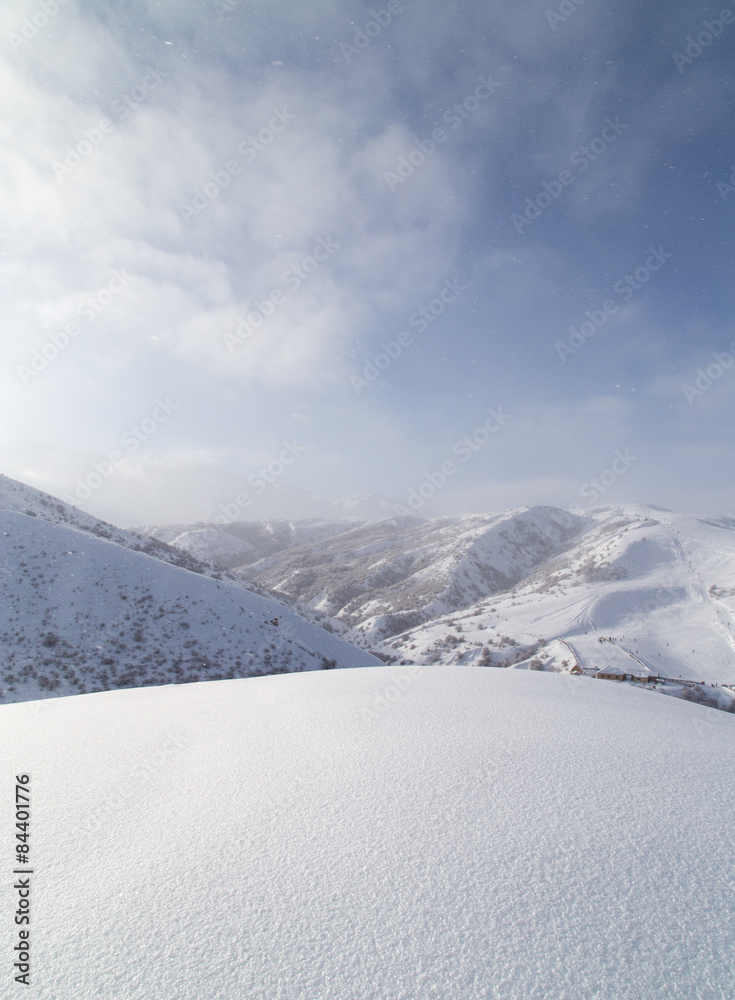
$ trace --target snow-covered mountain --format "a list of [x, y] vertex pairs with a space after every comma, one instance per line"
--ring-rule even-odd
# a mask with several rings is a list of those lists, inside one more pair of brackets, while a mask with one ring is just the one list
[[[241, 554], [241, 576], [282, 592], [342, 620], [362, 638], [373, 643], [445, 612], [463, 608], [477, 599], [514, 585], [580, 531], [585, 519], [554, 508], [534, 507], [497, 514], [426, 519], [402, 516], [364, 523], [345, 521], [328, 523], [268, 522], [264, 525], [238, 524], [209, 529], [211, 542], [198, 550], [213, 558], [217, 547], [228, 544], [231, 537], [246, 538], [253, 548]], [[153, 533], [190, 552], [194, 531], [165, 535], [160, 530]], [[321, 539], [307, 536], [316, 530], [322, 533]]]
[[588, 671], [616, 668], [624, 672], [720, 684], [735, 684], [735, 518], [705, 519], [634, 505], [590, 510], [579, 536], [513, 587], [468, 606], [460, 614], [446, 615], [394, 637], [386, 647], [413, 663], [447, 662], [510, 665], [514, 659], [541, 669], [571, 669], [575, 662]]
[[[499, 514], [436, 518], [390, 518], [368, 523], [328, 522], [319, 526], [325, 537], [311, 540], [312, 523], [296, 523], [239, 524], [207, 529], [213, 540], [248, 539], [250, 545], [228, 561], [243, 576], [327, 612], [350, 627], [345, 637], [382, 655], [408, 663], [460, 663], [568, 671], [574, 667], [705, 682], [709, 685], [735, 684], [735, 518], [695, 518], [649, 506], [630, 504], [571, 513], [548, 507], [525, 508]], [[188, 536], [180, 530], [171, 542], [185, 549]], [[680, 692], [689, 697], [699, 696], [691, 686]], [[731, 705], [727, 695], [717, 692], [716, 700]], [[200, 551], [213, 557], [214, 549], [202, 544]]]
[[38, 691], [64, 692], [314, 667], [333, 660], [342, 665], [388, 662], [469, 664], [666, 679], [663, 690], [734, 710], [735, 696], [721, 685], [735, 685], [735, 518], [692, 517], [641, 505], [611, 506], [574, 513], [550, 507], [523, 508], [495, 514], [434, 518], [392, 517], [369, 521], [359, 517], [163, 526], [145, 529], [145, 536], [109, 526], [53, 498], [2, 477], [0, 503], [5, 509], [6, 593], [1, 629], [6, 658], [1, 681], [11, 698], [32, 697]]
[[108, 525], [50, 496], [5, 477], [0, 477], [0, 556], [2, 563], [0, 622], [1, 671], [0, 690], [6, 702], [136, 685], [140, 686], [337, 666], [365, 666], [381, 661], [338, 637], [334, 624], [325, 615], [243, 581], [165, 543]]
[[[394, 666], [118, 691], [0, 707], [0, 759], [6, 761], [6, 802], [14, 775], [30, 776], [30, 875], [12, 876], [5, 890], [18, 900], [15, 879], [29, 879], [30, 904], [30, 995], [39, 1000], [93, 998], [204, 1000], [485, 1000], [724, 1000], [735, 996], [735, 911], [732, 881], [732, 831], [735, 825], [735, 718], [636, 689], [577, 677], [450, 666], [411, 668]], [[22, 995], [11, 966], [20, 928], [6, 918], [0, 928], [8, 996]], [[14, 809], [0, 809], [2, 844], [17, 844]]]
[[140, 535], [162, 541], [199, 558], [211, 561], [224, 568], [240, 567], [252, 564], [271, 555], [319, 542], [364, 524], [366, 520], [358, 518], [344, 518], [336, 520], [308, 519], [292, 521], [272, 518], [262, 521], [234, 522], [224, 526], [215, 524], [148, 526], [137, 529]]

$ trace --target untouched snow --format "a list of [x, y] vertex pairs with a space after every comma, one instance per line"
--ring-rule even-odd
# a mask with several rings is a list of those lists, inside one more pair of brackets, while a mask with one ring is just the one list
[[[394, 666], [109, 692], [0, 707], [0, 751], [9, 801], [13, 773], [30, 773], [32, 796], [32, 987], [28, 994], [43, 1000], [176, 998], [190, 1000], [728, 1000], [735, 996], [735, 895], [732, 878], [732, 831], [735, 826], [735, 718], [612, 683], [541, 673], [441, 666], [411, 668]], [[5, 919], [1, 933], [6, 957], [12, 954], [13, 925]], [[12, 843], [11, 812], [5, 809], [1, 827], [4, 844]]]

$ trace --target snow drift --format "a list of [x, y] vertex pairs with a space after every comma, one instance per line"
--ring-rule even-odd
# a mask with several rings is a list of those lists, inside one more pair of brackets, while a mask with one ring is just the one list
[[[31, 933], [32, 995], [40, 1000], [77, 1000], [81, 997], [282, 1000], [578, 1000], [722, 1000], [735, 995], [735, 900], [732, 883], [733, 775], [735, 768], [735, 719], [722, 713], [587, 678], [462, 667], [394, 666], [110, 692], [0, 707], [0, 749], [8, 774], [31, 775], [33, 892]], [[11, 924], [3, 921], [4, 955], [12, 955]], [[12, 843], [11, 814], [5, 810], [2, 842]]]

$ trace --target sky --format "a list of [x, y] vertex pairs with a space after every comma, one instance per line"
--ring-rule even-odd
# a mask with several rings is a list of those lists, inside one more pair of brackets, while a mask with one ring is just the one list
[[640, 501], [698, 515], [733, 513], [735, 346], [735, 130], [735, 10], [708, 3], [550, 0], [359, 2], [132, 0], [124, 6], [81, 0], [5, 0], [0, 11], [0, 306], [2, 321], [0, 471], [122, 525], [207, 520], [236, 507], [243, 518], [292, 498], [379, 493], [399, 510], [426, 516], [545, 504], [569, 507]]

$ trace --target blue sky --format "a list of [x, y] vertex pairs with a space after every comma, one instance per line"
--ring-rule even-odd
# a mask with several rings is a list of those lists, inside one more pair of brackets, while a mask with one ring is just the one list
[[[735, 10], [709, 4], [617, 2], [382, 3], [132, 2], [125, 9], [79, 0], [7, 0], [0, 13], [0, 99], [2, 103], [0, 297], [3, 320], [1, 471], [57, 495], [74, 496], [80, 482], [92, 484], [79, 506], [123, 524], [208, 519], [264, 466], [277, 484], [332, 496], [374, 491], [405, 503], [425, 482], [421, 514], [495, 510], [535, 503], [560, 505], [637, 501], [698, 513], [732, 513], [735, 188], [734, 92]], [[506, 416], [483, 431], [492, 411]], [[288, 442], [296, 457], [279, 461]]]

